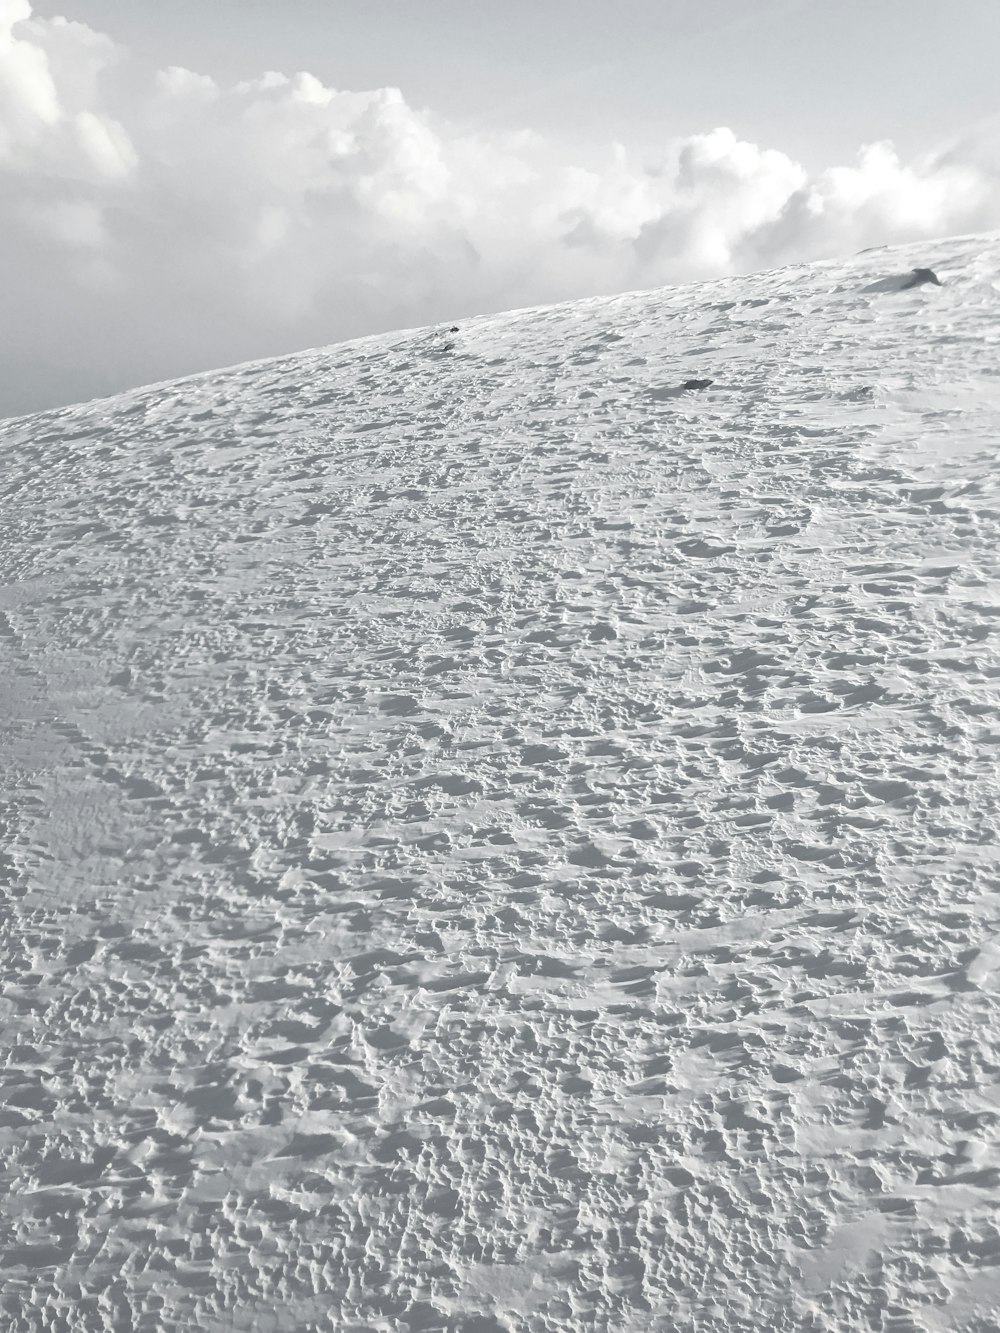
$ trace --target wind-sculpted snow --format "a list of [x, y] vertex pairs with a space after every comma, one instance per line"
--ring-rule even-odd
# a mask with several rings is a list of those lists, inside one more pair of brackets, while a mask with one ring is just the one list
[[[997, 863], [1000, 240], [993, 236], [866, 255], [852, 261], [478, 320], [453, 335], [428, 331], [365, 340], [6, 423], [2, 433], [3, 960], [1, 1113], [3, 1329], [478, 1333], [1000, 1330], [1000, 905]], [[945, 285], [865, 295], [882, 273], [930, 264]]]

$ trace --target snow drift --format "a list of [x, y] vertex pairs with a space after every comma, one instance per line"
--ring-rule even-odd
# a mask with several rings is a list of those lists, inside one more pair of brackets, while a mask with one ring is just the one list
[[[0, 565], [4, 908], [0, 1133], [4, 1168], [1, 1308], [9, 1328], [431, 1330], [986, 1330], [999, 1290], [998, 1174], [997, 613], [1000, 238], [990, 235], [708, 284], [478, 319], [459, 329], [376, 337], [2, 424]], [[944, 285], [865, 294], [882, 276], [925, 264]]]

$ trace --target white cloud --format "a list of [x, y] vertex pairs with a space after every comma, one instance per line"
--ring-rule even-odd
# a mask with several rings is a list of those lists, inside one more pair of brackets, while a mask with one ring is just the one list
[[657, 162], [636, 163], [621, 146], [609, 146], [604, 167], [583, 169], [532, 133], [467, 135], [409, 104], [396, 88], [351, 93], [326, 87], [313, 75], [270, 72], [230, 88], [194, 71], [170, 67], [148, 78], [112, 40], [76, 22], [32, 18], [27, 0], [0, 0], [0, 269], [7, 315], [0, 341], [0, 411], [24, 410], [188, 371], [368, 332], [511, 306], [712, 276], [890, 242], [1000, 225], [995, 140], [981, 134], [935, 157], [904, 164], [887, 142], [864, 147], [853, 165], [834, 167], [812, 178], [786, 154], [742, 141], [726, 127], [665, 145]]

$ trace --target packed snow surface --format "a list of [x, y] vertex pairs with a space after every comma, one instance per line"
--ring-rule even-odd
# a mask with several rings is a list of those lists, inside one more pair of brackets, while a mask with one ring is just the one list
[[[997, 863], [1000, 236], [869, 253], [843, 262], [475, 320], [460, 328], [371, 338], [5, 423], [0, 432], [3, 810], [2, 1324], [4, 1329], [480, 1333], [1000, 1329], [1000, 886]], [[944, 285], [864, 292], [884, 275], [928, 264]]]

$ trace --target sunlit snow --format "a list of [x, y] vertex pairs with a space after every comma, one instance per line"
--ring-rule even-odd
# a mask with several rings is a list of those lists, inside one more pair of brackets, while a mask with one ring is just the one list
[[[237, 368], [0, 425], [0, 740], [3, 766], [0, 1297], [3, 1329], [481, 1333], [996, 1330], [1000, 1298], [1000, 884], [997, 876], [1000, 235], [865, 253], [852, 260], [473, 320], [459, 328], [399, 333]], [[942, 280], [901, 291], [862, 289], [926, 265]]]

